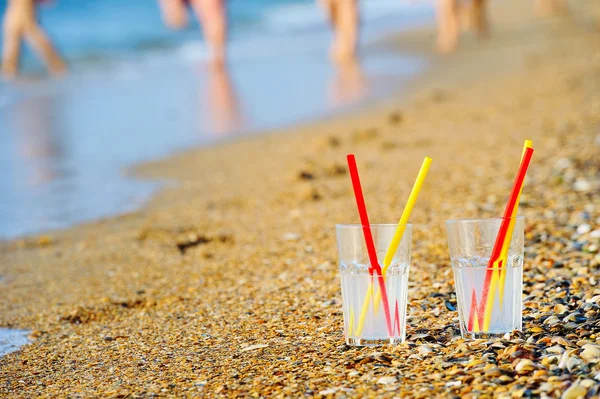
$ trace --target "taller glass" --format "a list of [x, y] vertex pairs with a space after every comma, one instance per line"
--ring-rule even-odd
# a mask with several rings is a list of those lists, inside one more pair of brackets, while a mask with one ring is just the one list
[[[412, 226], [408, 224], [396, 251], [393, 255], [389, 267], [385, 271], [384, 260], [398, 224], [371, 224], [370, 227], [382, 275], [369, 273], [370, 264], [362, 226], [358, 224], [342, 224], [336, 226], [339, 266], [342, 290], [345, 337], [347, 345], [368, 346], [402, 343], [406, 334], [406, 315], [408, 276], [411, 256]], [[381, 289], [385, 287], [385, 296]]]
[[[513, 218], [498, 218], [450, 220], [446, 222], [450, 254], [454, 277], [460, 324], [462, 337], [468, 339], [500, 337], [508, 332], [522, 329], [522, 300], [524, 245], [524, 218], [520, 216]], [[513, 236], [503, 242], [501, 256], [494, 262], [490, 262], [500, 229], [504, 222]]]

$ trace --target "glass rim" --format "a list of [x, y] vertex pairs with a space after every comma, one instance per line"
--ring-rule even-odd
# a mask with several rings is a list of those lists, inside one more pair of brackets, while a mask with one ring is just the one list
[[[340, 276], [357, 276], [364, 277], [377, 278], [381, 277], [385, 279], [386, 278], [392, 276], [401, 276], [406, 273], [403, 271], [404, 272], [396, 273], [377, 274], [375, 273], [371, 274], [367, 272], [368, 273], [339, 273]], [[409, 268], [410, 268], [410, 265], [408, 265], [402, 269]]]
[[469, 223], [489, 221], [498, 220], [524, 220], [524, 216], [522, 214], [521, 216], [509, 217], [500, 217], [478, 218], [468, 218], [454, 219], [446, 220], [445, 222], [447, 225], [461, 223]]
[[511, 266], [509, 267], [503, 266], [500, 268], [494, 267], [490, 267], [489, 264], [485, 264], [487, 265], [477, 266], [457, 266], [451, 265], [452, 269], [474, 269], [483, 270], [481, 269], [490, 270], [497, 270], [505, 268], [508, 269], [515, 269], [521, 267], [522, 269], [523, 265], [519, 266]]
[[[369, 227], [393, 227], [404, 226], [412, 228], [412, 224], [410, 223], [405, 224], [391, 223], [371, 223], [370, 222]], [[339, 223], [334, 226], [337, 228], [361, 228], [365, 226], [367, 226], [360, 223]]]

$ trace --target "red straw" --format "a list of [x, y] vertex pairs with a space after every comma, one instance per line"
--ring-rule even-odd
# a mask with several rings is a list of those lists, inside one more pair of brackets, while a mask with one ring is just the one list
[[[525, 176], [534, 151], [533, 148], [527, 148], [517, 174], [508, 202], [504, 212], [503, 218], [488, 265], [484, 282], [481, 301], [479, 305], [478, 314], [480, 329], [483, 324], [484, 315], [491, 281], [494, 271], [494, 264], [500, 256], [501, 250], [507, 234], [511, 216], [515, 207], [524, 182]], [[468, 329], [472, 331], [473, 323], [473, 317], [470, 317], [468, 324]], [[473, 310], [470, 315], [473, 316]]]
[[371, 266], [369, 269], [369, 273], [372, 277], [374, 272], [377, 273], [378, 282], [380, 287], [381, 294], [386, 322], [389, 335], [392, 336], [393, 334], [390, 312], [385, 282], [381, 272], [381, 268], [378, 262], [376, 251], [374, 244], [367, 212], [356, 163], [355, 158], [353, 154], [348, 154], [347, 159], [348, 165], [361, 222], [367, 250]]

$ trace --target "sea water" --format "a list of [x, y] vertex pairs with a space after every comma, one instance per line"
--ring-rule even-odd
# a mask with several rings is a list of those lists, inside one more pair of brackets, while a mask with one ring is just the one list
[[[362, 264], [356, 264], [350, 265], [340, 264], [340, 273], [343, 301], [343, 307], [345, 338], [348, 345], [372, 346], [391, 343], [396, 344], [404, 341], [406, 333], [406, 314], [409, 268], [408, 264], [401, 264], [390, 267], [386, 274], [385, 278], [381, 278], [385, 283], [389, 307], [390, 323], [390, 329], [387, 323], [382, 299], [380, 293], [380, 276], [369, 276], [368, 265]], [[368, 299], [364, 320], [360, 323], [366, 296]]]
[[30, 333], [30, 331], [22, 330], [16, 330], [12, 329], [0, 328], [0, 357], [17, 350], [21, 347], [29, 342], [28, 336]]
[[[475, 317], [470, 328], [469, 323], [472, 305], [476, 304], [478, 310], [486, 307], [481, 304], [485, 281], [488, 270], [489, 257], [452, 258], [452, 263], [456, 288], [459, 313], [460, 325], [463, 337], [478, 338], [498, 337], [514, 330], [522, 330], [522, 290], [523, 256], [509, 256], [506, 263], [504, 277], [499, 276], [495, 270], [492, 278], [497, 280], [490, 285], [487, 301], [492, 301], [489, 325], [488, 329], [483, 322], [486, 316], [481, 311], [481, 317], [477, 319], [478, 326], [475, 325]], [[504, 279], [503, 289], [499, 282]]]
[[[24, 78], [0, 84], [0, 240], [67, 227], [80, 223], [137, 210], [161, 187], [172, 182], [132, 178], [128, 171], [133, 166], [201, 146], [237, 138], [241, 134], [261, 133], [318, 119], [397, 94], [430, 62], [425, 56], [398, 53], [377, 43], [391, 32], [434, 22], [433, 4], [408, 0], [369, 0], [361, 4], [361, 58], [358, 63], [331, 64], [327, 56], [332, 33], [324, 13], [314, 0], [260, 0], [228, 2], [228, 68], [210, 68], [206, 64], [209, 55], [197, 20], [190, 12], [188, 29], [172, 31], [162, 23], [158, 2], [149, 0], [61, 0], [40, 2], [37, 18], [69, 65], [69, 74], [61, 79], [46, 79], [43, 63], [24, 45], [20, 67]], [[8, 1], [0, 0], [0, 15]]]

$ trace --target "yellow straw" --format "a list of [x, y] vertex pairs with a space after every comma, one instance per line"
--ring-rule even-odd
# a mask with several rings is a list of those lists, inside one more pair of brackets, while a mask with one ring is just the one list
[[[502, 308], [507, 267], [506, 262], [508, 258], [508, 253], [518, 210], [520, 197], [522, 190], [522, 186], [513, 211], [511, 214], [511, 218], [505, 239], [501, 251], [500, 256], [493, 266], [494, 269], [498, 268], [498, 276], [494, 271], [490, 286], [489, 296], [487, 299], [485, 314], [483, 326], [483, 331], [488, 331], [491, 323], [491, 319], [494, 299], [496, 289], [496, 285], [498, 285], [500, 305]], [[521, 160], [528, 148], [533, 148], [533, 142], [525, 139]]]
[[[382, 270], [382, 275], [384, 276], [390, 265], [397, 250], [406, 228], [407, 224], [427, 174], [432, 161], [430, 157], [425, 157], [402, 214], [398, 224], [397, 228], [388, 248], [384, 261], [384, 266]], [[364, 301], [356, 332], [357, 336], [361, 335], [369, 305], [369, 302], [373, 292], [372, 284], [370, 284]], [[378, 291], [374, 302], [374, 314], [377, 314], [378, 304], [381, 299], [381, 291]]]
[[425, 157], [404, 209], [404, 210], [398, 223], [398, 226], [388, 248], [384, 261], [384, 267], [382, 270], [383, 276], [391, 264], [391, 263], [403, 236], [405, 229], [425, 179], [431, 164], [432, 159], [428, 157]]

